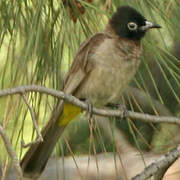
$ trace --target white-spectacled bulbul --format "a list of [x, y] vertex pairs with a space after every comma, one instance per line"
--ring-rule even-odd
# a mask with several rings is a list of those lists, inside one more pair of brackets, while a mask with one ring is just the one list
[[[96, 107], [103, 107], [109, 103], [117, 103], [116, 101], [120, 96], [134, 76], [140, 63], [140, 56], [142, 52], [140, 40], [142, 39], [147, 31], [152, 28], [160, 28], [160, 26], [148, 21], [138, 12], [134, 8], [127, 6], [123, 6], [118, 8], [109, 21], [104, 31], [93, 35], [83, 43], [81, 45], [78, 50], [70, 70], [65, 81], [63, 91], [68, 94], [71, 94], [80, 99], [87, 99]], [[39, 177], [39, 176], [45, 167], [48, 160], [58, 140], [65, 128], [77, 115], [81, 113], [81, 109], [73, 105], [60, 100], [52, 114], [46, 126], [42, 131], [44, 141], [36, 144], [33, 144], [23, 158], [21, 162], [21, 166], [23, 170], [24, 176], [35, 178]]]

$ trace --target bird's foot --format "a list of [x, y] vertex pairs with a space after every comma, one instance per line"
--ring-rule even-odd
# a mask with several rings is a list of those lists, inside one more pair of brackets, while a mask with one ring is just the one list
[[114, 108], [115, 108], [121, 111], [121, 113], [120, 118], [122, 119], [127, 117], [127, 110], [126, 106], [122, 104], [117, 104], [109, 103], [108, 102], [107, 107]]
[[86, 99], [85, 101], [87, 104], [88, 108], [87, 109], [88, 119], [92, 119], [93, 113], [92, 109], [93, 111], [93, 106], [91, 102], [89, 101], [91, 100]]

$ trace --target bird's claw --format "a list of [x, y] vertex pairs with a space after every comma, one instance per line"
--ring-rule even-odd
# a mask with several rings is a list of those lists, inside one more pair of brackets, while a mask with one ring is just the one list
[[120, 110], [121, 114], [120, 115], [121, 120], [122, 119], [126, 117], [127, 117], [127, 109], [125, 105], [119, 104], [113, 104], [111, 103], [106, 106], [111, 107], [112, 107]]
[[122, 119], [127, 117], [127, 109], [125, 105], [119, 104], [118, 103], [117, 108], [122, 112], [120, 116], [121, 118]]
[[87, 99], [86, 98], [87, 108], [88, 118], [91, 119], [93, 115], [92, 109], [93, 111], [93, 106], [89, 100]]

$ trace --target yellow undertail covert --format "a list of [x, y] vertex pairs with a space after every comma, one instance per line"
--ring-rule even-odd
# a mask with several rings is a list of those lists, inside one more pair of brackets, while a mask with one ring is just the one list
[[63, 114], [62, 115], [59, 120], [59, 126], [64, 126], [68, 124], [82, 112], [82, 109], [77, 106], [76, 106], [72, 104], [66, 103], [68, 104], [64, 104]]

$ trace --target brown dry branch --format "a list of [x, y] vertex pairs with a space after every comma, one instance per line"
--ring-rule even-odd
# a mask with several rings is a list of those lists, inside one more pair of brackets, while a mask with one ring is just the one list
[[[27, 85], [23, 86], [20, 86], [15, 88], [5, 89], [0, 91], [0, 97], [7, 96], [7, 95], [22, 94], [29, 92], [35, 92], [47, 94], [55, 97], [60, 98], [73, 104], [77, 106], [78, 106], [84, 110], [88, 110], [88, 104], [71, 95], [67, 94], [64, 93], [64, 92], [41, 86], [35, 85]], [[131, 118], [141, 120], [145, 122], [159, 123], [166, 122], [164, 123], [169, 123], [180, 124], [180, 118], [169, 116], [158, 116], [147, 114], [130, 111], [126, 111], [126, 116]], [[122, 109], [116, 110], [104, 109], [100, 109], [93, 107], [92, 109], [92, 113], [99, 115], [108, 117], [113, 116], [118, 117], [122, 117], [124, 113], [124, 110]]]
[[6, 149], [13, 162], [15, 168], [17, 173], [21, 180], [22, 178], [23, 180], [23, 176], [22, 169], [21, 169], [19, 161], [16, 155], [16, 153], [13, 149], [8, 137], [3, 127], [0, 125], [0, 134], [6, 147]]

